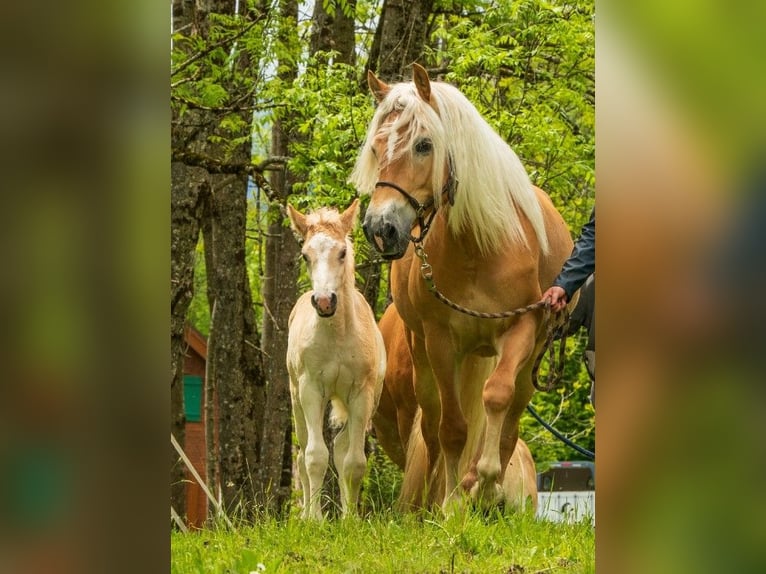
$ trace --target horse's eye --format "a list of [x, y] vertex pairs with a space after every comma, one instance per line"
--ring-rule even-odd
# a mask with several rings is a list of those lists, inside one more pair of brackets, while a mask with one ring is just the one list
[[427, 154], [431, 152], [432, 148], [432, 141], [428, 138], [424, 138], [417, 141], [414, 147], [416, 153], [421, 154]]
[[345, 259], [347, 250], [345, 249], [347, 248], [343, 248], [340, 252], [339, 254], [339, 258], [341, 261]]
[[305, 263], [307, 264], [309, 263], [309, 259], [306, 253], [302, 253], [301, 255]]

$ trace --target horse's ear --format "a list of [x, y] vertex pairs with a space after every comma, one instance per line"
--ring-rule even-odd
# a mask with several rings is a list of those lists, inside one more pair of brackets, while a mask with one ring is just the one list
[[384, 99], [390, 90], [390, 86], [376, 77], [372, 70], [368, 70], [367, 79], [369, 88], [378, 103], [379, 103]]
[[303, 238], [305, 238], [307, 231], [306, 216], [298, 211], [288, 203], [287, 206], [287, 212], [291, 223], [291, 227], [296, 234]]
[[431, 93], [430, 80], [427, 71], [423, 67], [416, 63], [413, 63], [413, 81], [420, 96], [426, 103], [431, 103]]
[[355, 198], [351, 205], [341, 214], [341, 221], [344, 228], [348, 231], [352, 230], [358, 216], [359, 208], [359, 198]]

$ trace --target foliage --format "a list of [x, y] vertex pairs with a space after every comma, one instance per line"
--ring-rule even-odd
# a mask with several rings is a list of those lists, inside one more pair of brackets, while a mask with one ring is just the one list
[[366, 474], [363, 484], [361, 507], [363, 513], [380, 513], [395, 507], [402, 481], [402, 473], [398, 466], [391, 461], [375, 440], [371, 438], [372, 446], [372, 451], [368, 456], [368, 464], [369, 470]]
[[440, 572], [533, 572], [590, 573], [595, 571], [595, 530], [588, 521], [574, 524], [550, 523], [537, 520], [529, 514], [504, 515], [493, 513], [486, 517], [473, 511], [445, 518], [426, 514], [421, 515], [375, 514], [363, 519], [351, 518], [320, 523], [299, 520], [294, 514], [282, 522], [267, 516], [255, 526], [241, 526], [235, 532], [222, 527], [185, 534], [174, 532], [171, 536], [171, 573], [176, 574], [203, 572], [214, 574], [232, 572], [275, 574], [356, 572], [363, 573]]

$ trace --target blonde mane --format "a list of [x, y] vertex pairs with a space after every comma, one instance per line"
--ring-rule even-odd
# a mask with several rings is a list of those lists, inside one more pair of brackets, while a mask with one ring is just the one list
[[[379, 162], [372, 151], [375, 138], [387, 138], [387, 157], [383, 161], [391, 161], [412, 150], [416, 139], [427, 135], [433, 142], [434, 166], [440, 166], [451, 158], [453, 172], [458, 181], [454, 204], [449, 211], [449, 227], [455, 233], [471, 232], [484, 254], [496, 252], [509, 243], [529, 246], [519, 215], [523, 213], [535, 231], [541, 251], [546, 254], [549, 249], [541, 208], [528, 176], [517, 155], [483, 118], [466, 97], [453, 86], [440, 82], [430, 82], [433, 108], [422, 100], [412, 82], [392, 85], [389, 93], [379, 105], [370, 124], [366, 139], [349, 180], [362, 193], [371, 194], [378, 177]], [[434, 169], [432, 188], [435, 204], [440, 205], [444, 179], [441, 169]]]

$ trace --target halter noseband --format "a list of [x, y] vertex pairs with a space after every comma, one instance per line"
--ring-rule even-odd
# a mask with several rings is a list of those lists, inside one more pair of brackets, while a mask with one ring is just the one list
[[[410, 241], [416, 244], [421, 243], [424, 239], [436, 214], [437, 208], [434, 208], [426, 220], [424, 216], [427, 210], [434, 206], [434, 200], [431, 196], [425, 203], [421, 203], [403, 188], [395, 183], [387, 181], [377, 181], [374, 188], [383, 187], [389, 187], [397, 191], [404, 196], [404, 197], [415, 211], [420, 230], [420, 234], [417, 238], [410, 235]], [[449, 168], [448, 178], [443, 187], [441, 193], [442, 195], [446, 193], [450, 205], [454, 205], [454, 197], [458, 182], [457, 178], [455, 177], [451, 157], [448, 162]]]

